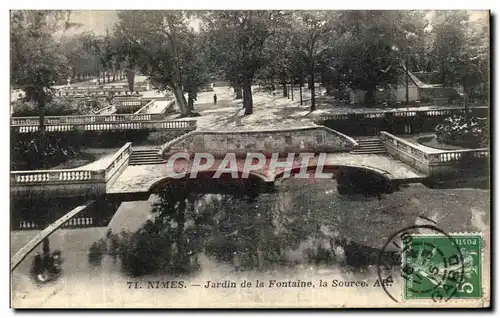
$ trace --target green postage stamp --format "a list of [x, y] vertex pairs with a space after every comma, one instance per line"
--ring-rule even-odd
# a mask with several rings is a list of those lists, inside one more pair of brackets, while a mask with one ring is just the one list
[[481, 234], [473, 234], [433, 235], [409, 235], [403, 238], [402, 269], [402, 274], [404, 278], [404, 298], [408, 300], [415, 299], [431, 299], [435, 301], [454, 299], [470, 299], [481, 298], [483, 293], [482, 284], [482, 255], [483, 239]]

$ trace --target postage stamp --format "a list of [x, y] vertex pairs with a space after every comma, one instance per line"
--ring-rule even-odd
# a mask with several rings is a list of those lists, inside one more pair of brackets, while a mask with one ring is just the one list
[[402, 257], [402, 270], [404, 278], [404, 299], [438, 299], [451, 298], [458, 299], [479, 298], [483, 296], [482, 285], [482, 247], [483, 243], [481, 234], [453, 234], [448, 237], [444, 235], [408, 235], [404, 241]]

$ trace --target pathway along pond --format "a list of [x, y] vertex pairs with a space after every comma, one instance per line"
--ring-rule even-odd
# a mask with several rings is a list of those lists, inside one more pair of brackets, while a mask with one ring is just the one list
[[[226, 306], [237, 304], [242, 306], [283, 301], [280, 289], [267, 288], [265, 295], [255, 289], [211, 289], [202, 287], [209, 281], [222, 283], [227, 280], [236, 282], [261, 280], [269, 284], [270, 279], [312, 281], [316, 285], [319, 279], [344, 281], [365, 280], [372, 285], [376, 280], [376, 264], [379, 250], [392, 233], [416, 223], [419, 215], [437, 220], [438, 226], [446, 232], [489, 231], [489, 190], [471, 189], [429, 189], [422, 185], [412, 185], [392, 194], [384, 194], [381, 199], [373, 197], [338, 195], [335, 180], [287, 179], [271, 193], [249, 193], [236, 187], [223, 193], [206, 183], [196, 186], [165, 186], [146, 201], [123, 202], [107, 227], [79, 229], [60, 229], [50, 236], [50, 249], [63, 251], [62, 275], [53, 282], [37, 285], [30, 275], [34, 255], [42, 250], [41, 245], [22, 262], [12, 275], [13, 306], [70, 306], [98, 307], [103, 306]], [[366, 299], [380, 294], [380, 290], [371, 289], [363, 293], [361, 301], [356, 288], [338, 289], [340, 299], [359, 305]], [[330, 298], [333, 294], [330, 288], [326, 294], [297, 294], [297, 305], [308, 305], [311, 301], [336, 303]], [[11, 234], [12, 255], [38, 231], [16, 231]], [[181, 288], [148, 288], [148, 282], [162, 282], [182, 281]], [[134, 282], [139, 282], [139, 289], [134, 289]], [[109, 228], [113, 234], [106, 239]]]

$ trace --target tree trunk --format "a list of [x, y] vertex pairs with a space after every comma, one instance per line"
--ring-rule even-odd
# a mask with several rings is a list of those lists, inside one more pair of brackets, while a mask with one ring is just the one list
[[243, 79], [243, 103], [245, 111], [245, 115], [249, 115], [253, 113], [253, 101], [251, 89], [251, 80], [247, 79]]
[[366, 91], [364, 101], [365, 105], [369, 107], [373, 106], [374, 96], [375, 89], [374, 87], [370, 87], [366, 89]]
[[464, 92], [463, 94], [464, 112], [467, 126], [467, 130], [470, 135], [471, 132], [471, 122], [469, 114], [468, 103], [467, 99], [468, 97], [467, 91], [467, 87], [465, 83], [464, 82], [463, 88]]
[[406, 56], [405, 61], [405, 95], [406, 103], [408, 106], [409, 102], [409, 76], [408, 63], [408, 59]]
[[194, 93], [191, 91], [189, 91], [188, 94], [188, 104], [187, 104], [189, 111], [194, 110]]
[[172, 90], [174, 94], [176, 100], [176, 104], [182, 116], [188, 116], [191, 114], [190, 113], [185, 97], [181, 88], [177, 86], [171, 86]]
[[43, 97], [37, 101], [38, 106], [39, 120], [39, 130], [42, 135], [45, 131], [44, 119], [45, 113], [45, 102]]
[[110, 81], [111, 76], [108, 70], [106, 73], [108, 83], [109, 85]]
[[293, 87], [294, 83], [292, 82], [291, 86], [290, 84], [291, 94], [291, 100], [294, 101], [294, 96]]
[[135, 72], [135, 71], [131, 69], [127, 69], [126, 74], [128, 85], [128, 87], [129, 91], [133, 92], [134, 88]]
[[329, 82], [325, 83], [326, 91], [326, 95], [330, 96], [334, 96], [335, 91], [334, 90], [334, 86], [332, 82], [331, 81], [327, 81]]
[[288, 97], [288, 94], [286, 82], [282, 81], [281, 85], [282, 84], [283, 97]]
[[243, 98], [243, 94], [242, 90], [241, 83], [237, 80], [234, 85], [234, 88], [236, 93], [236, 97], [237, 101], [238, 99], [242, 99]]
[[310, 74], [310, 79], [309, 83], [311, 92], [311, 105], [310, 109], [312, 111], [310, 112], [315, 111], [316, 107], [315, 93], [314, 76], [314, 71], [315, 73], [314, 67], [314, 63], [311, 63]]
[[303, 82], [303, 78], [301, 75], [300, 80], [299, 86], [300, 94], [300, 105], [303, 105], [303, 96], [302, 92]]
[[112, 82], [114, 82], [116, 81], [116, 66], [113, 67]]

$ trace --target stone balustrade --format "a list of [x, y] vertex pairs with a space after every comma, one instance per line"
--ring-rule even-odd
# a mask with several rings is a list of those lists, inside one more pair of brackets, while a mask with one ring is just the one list
[[429, 164], [446, 164], [454, 162], [458, 162], [465, 157], [472, 159], [483, 159], [489, 157], [489, 152], [488, 148], [481, 148], [477, 149], [469, 149], [450, 151], [445, 151], [447, 152], [429, 154]]
[[[45, 116], [44, 121], [45, 125], [81, 124], [103, 123], [118, 122], [147, 121], [164, 119], [161, 114], [112, 114], [108, 115], [84, 115], [62, 116]], [[21, 125], [24, 126], [39, 126], [39, 117], [11, 117], [11, 126]]]
[[[322, 114], [317, 117], [316, 121], [335, 120], [344, 120], [350, 117], [356, 118], [384, 118], [389, 116], [400, 117], [414, 117], [418, 116], [423, 117], [449, 116], [455, 113], [460, 113], [464, 111], [464, 108], [450, 107], [443, 107], [439, 109], [435, 109], [431, 110], [427, 109], [420, 109], [417, 107], [412, 108], [395, 110], [391, 109], [389, 110], [376, 110], [368, 112], [362, 112], [343, 114]], [[469, 110], [473, 115], [484, 116], [488, 113], [489, 107], [485, 106], [474, 106], [469, 108]]]
[[150, 100], [147, 104], [142, 107], [137, 111], [133, 114], [140, 114], [147, 113], [151, 107], [154, 107], [156, 105], [155, 100]]
[[131, 147], [132, 143], [128, 142], [116, 152], [107, 166], [101, 169], [75, 169], [53, 170], [14, 171], [10, 172], [11, 191], [22, 194], [27, 192], [39, 190], [41, 191], [53, 189], [55, 192], [73, 194], [84, 193], [103, 194], [106, 190], [106, 184], [112, 182], [128, 164], [128, 160], [132, 151]]
[[389, 154], [406, 163], [418, 170], [425, 173], [429, 176], [445, 175], [453, 173], [462, 168], [460, 165], [465, 162], [468, 167], [476, 163], [485, 164], [484, 160], [489, 158], [489, 148], [468, 149], [449, 151], [426, 151], [420, 148], [416, 145], [401, 138], [395, 136], [386, 132], [380, 132], [380, 139], [387, 150]]
[[[57, 93], [60, 96], [89, 95], [107, 95], [111, 92], [115, 94], [121, 94], [126, 95], [131, 92], [128, 88], [128, 85], [124, 85], [108, 86], [80, 86], [64, 87], [59, 89]], [[140, 92], [149, 90], [147, 84], [140, 84], [138, 85], [134, 85], [134, 89], [133, 92]]]
[[115, 154], [112, 158], [111, 163], [104, 169], [105, 173], [105, 179], [107, 182], [114, 177], [117, 172], [120, 171], [123, 166], [127, 161], [129, 157], [132, 152], [132, 148], [131, 147], [132, 143], [128, 142], [120, 149]]
[[30, 185], [70, 183], [86, 183], [105, 182], [104, 171], [84, 170], [36, 170], [34, 171], [12, 171], [10, 175], [11, 186], [24, 185]]
[[[349, 135], [366, 136], [379, 134], [383, 130], [397, 135], [402, 134], [410, 134], [432, 132], [436, 126], [445, 118], [455, 114], [462, 114], [465, 109], [458, 107], [427, 107], [414, 107], [394, 109], [385, 109], [363, 110], [341, 114], [327, 114], [323, 113], [316, 115], [313, 113], [314, 122], [345, 133]], [[474, 106], [469, 108], [471, 116], [483, 117], [488, 117], [489, 111], [489, 107], [485, 106]]]
[[428, 154], [419, 148], [415, 145], [401, 138], [395, 136], [386, 132], [381, 132], [379, 137], [382, 142], [390, 154], [397, 157], [402, 161], [414, 167], [418, 170], [423, 172], [428, 173]]
[[[45, 125], [46, 132], [55, 132], [79, 130], [82, 131], [109, 131], [132, 130], [148, 130], [152, 131], [161, 130], [183, 130], [190, 131], [196, 129], [196, 120], [181, 120], [177, 121], [161, 120], [162, 114], [141, 114], [137, 115], [133, 114], [127, 114], [123, 116], [136, 116], [125, 121], [120, 121], [119, 115], [106, 115], [109, 116], [115, 116], [115, 118], [111, 117], [108, 122], [60, 124]], [[30, 133], [39, 131], [39, 125], [11, 125], [11, 128], [14, 133]]]

